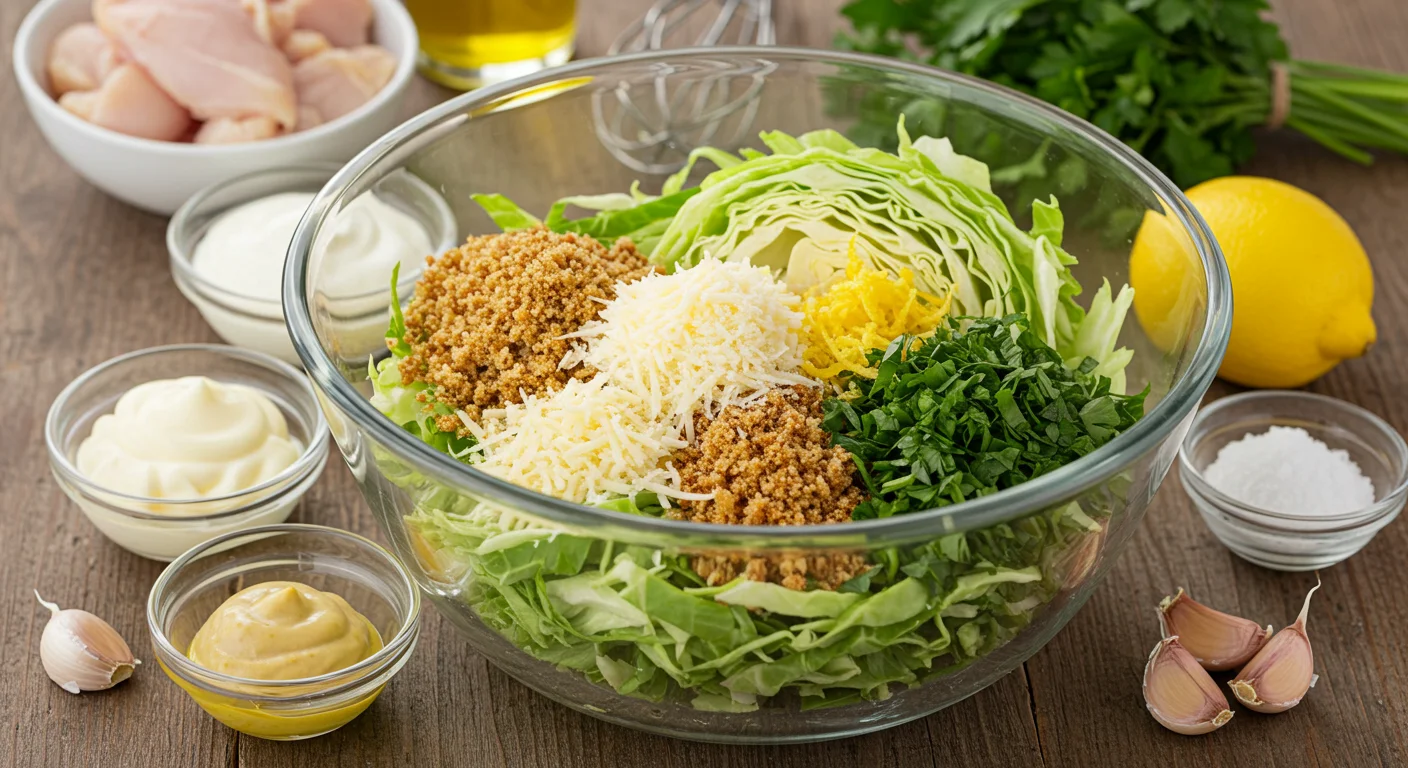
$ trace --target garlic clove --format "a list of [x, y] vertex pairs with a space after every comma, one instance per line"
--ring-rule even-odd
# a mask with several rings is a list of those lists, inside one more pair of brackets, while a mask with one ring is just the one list
[[105, 690], [129, 678], [140, 661], [135, 658], [126, 642], [111, 625], [92, 613], [75, 609], [61, 610], [58, 605], [44, 600], [36, 590], [36, 599], [52, 613], [42, 633], [40, 648], [41, 661], [48, 676], [63, 689], [74, 694], [86, 691]]
[[1143, 689], [1148, 710], [1159, 723], [1170, 730], [1185, 735], [1200, 735], [1216, 730], [1233, 717], [1226, 698], [1209, 675], [1181, 644], [1177, 635], [1161, 640], [1151, 653], [1145, 671]]
[[1254, 711], [1265, 713], [1279, 713], [1296, 706], [1316, 682], [1312, 648], [1306, 632], [1306, 621], [1311, 597], [1321, 585], [1317, 575], [1317, 584], [1307, 593], [1300, 613], [1295, 622], [1276, 633], [1236, 676], [1229, 684], [1237, 700]]
[[1205, 669], [1212, 671], [1230, 670], [1243, 665], [1257, 653], [1272, 635], [1272, 626], [1263, 627], [1249, 620], [1218, 611], [1195, 601], [1180, 587], [1174, 596], [1164, 598], [1159, 605], [1159, 615], [1163, 637], [1178, 636], [1181, 644]]

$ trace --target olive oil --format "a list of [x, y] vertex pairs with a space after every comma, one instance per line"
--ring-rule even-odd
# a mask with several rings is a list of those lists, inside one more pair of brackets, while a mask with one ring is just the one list
[[431, 79], [454, 88], [467, 89], [563, 63], [571, 56], [575, 32], [575, 0], [405, 0], [405, 5], [416, 23], [420, 38], [422, 72]]

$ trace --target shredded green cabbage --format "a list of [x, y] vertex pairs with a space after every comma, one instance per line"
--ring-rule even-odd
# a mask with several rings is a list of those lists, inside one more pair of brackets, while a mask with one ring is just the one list
[[369, 361], [368, 376], [373, 388], [371, 403], [392, 421], [437, 449], [458, 459], [467, 461], [474, 443], [472, 438], [440, 430], [435, 421], [436, 417], [454, 414], [451, 408], [435, 401], [433, 387], [425, 382], [404, 383], [398, 367], [399, 360], [411, 354], [411, 346], [405, 341], [406, 327], [398, 291], [399, 268], [398, 264], [393, 267], [390, 286], [390, 321], [386, 337], [392, 356], [379, 362]]
[[683, 698], [702, 710], [750, 711], [767, 698], [791, 689], [805, 709], [887, 698], [896, 686], [909, 686], [968, 663], [1012, 638], [1067, 580], [1060, 555], [1102, 528], [1073, 504], [1052, 512], [978, 532], [953, 534], [923, 546], [874, 552], [864, 587], [854, 591], [795, 590], [741, 579], [716, 587], [706, 587], [683, 556], [536, 527], [506, 526], [503, 512], [481, 504], [461, 513], [420, 505], [406, 522], [437, 555], [455, 564], [462, 597], [484, 623], [538, 659], [576, 671], [623, 694], [655, 700]]

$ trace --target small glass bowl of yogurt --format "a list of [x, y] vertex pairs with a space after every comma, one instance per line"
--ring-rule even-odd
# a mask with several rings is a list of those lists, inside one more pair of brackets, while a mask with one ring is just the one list
[[[167, 228], [167, 243], [174, 282], [221, 338], [231, 344], [263, 352], [299, 365], [284, 322], [281, 297], [284, 260], [293, 231], [312, 198], [338, 170], [338, 165], [315, 164], [260, 171], [213, 185], [191, 197], [173, 216]], [[329, 287], [325, 303], [328, 317], [357, 348], [348, 354], [368, 354], [381, 350], [390, 315], [385, 293], [394, 269], [399, 264], [398, 296], [408, 298], [428, 256], [442, 253], [458, 244], [459, 234], [455, 218], [446, 200], [424, 181], [407, 171], [380, 181], [341, 212], [318, 246], [354, 266], [340, 271], [338, 284]]]
[[[1198, 413], [1180, 450], [1179, 479], [1210, 530], [1229, 550], [1254, 564], [1280, 571], [1307, 571], [1333, 566], [1358, 552], [1383, 528], [1397, 517], [1408, 499], [1408, 443], [1388, 424], [1370, 411], [1342, 400], [1306, 392], [1262, 390], [1221, 398]], [[1249, 436], [1266, 434], [1273, 427], [1298, 427], [1333, 451], [1343, 451], [1373, 487], [1373, 502], [1345, 513], [1313, 514], [1304, 510], [1260, 508], [1234, 498], [1211, 483], [1206, 472], [1226, 446]]]
[[[198, 546], [171, 563], [152, 586], [147, 605], [148, 625], [156, 658], [163, 671], [209, 714], [240, 733], [271, 740], [295, 740], [314, 737], [338, 729], [362, 713], [410, 658], [419, 636], [420, 592], [403, 565], [382, 546], [350, 532], [316, 525], [282, 524], [228, 534]], [[206, 621], [236, 593], [267, 582], [290, 582], [339, 597], [375, 629], [382, 646], [366, 658], [345, 668], [310, 677], [275, 680], [259, 680], [212, 671], [188, 658]], [[259, 657], [259, 648], [241, 644], [247, 639], [257, 644], [268, 638], [223, 635], [217, 641], [228, 650], [255, 663], [276, 664], [286, 659]], [[297, 631], [305, 627], [273, 618], [253, 623], [263, 632]], [[320, 627], [318, 636], [293, 640], [306, 653], [316, 652], [328, 627]]]
[[293, 366], [258, 352], [221, 345], [190, 344], [150, 348], [114, 358], [83, 373], [61, 391], [48, 412], [44, 433], [52, 471], [61, 488], [102, 533], [121, 547], [144, 557], [168, 562], [198, 544], [233, 531], [285, 521], [322, 472], [328, 456], [327, 423], [305, 375]]

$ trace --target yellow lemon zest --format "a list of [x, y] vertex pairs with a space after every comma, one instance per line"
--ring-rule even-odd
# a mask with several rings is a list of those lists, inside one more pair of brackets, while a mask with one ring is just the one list
[[856, 250], [856, 238], [852, 237], [848, 250], [848, 260], [844, 278], [828, 286], [810, 289], [802, 309], [804, 317], [802, 332], [804, 348], [802, 371], [807, 375], [825, 381], [834, 379], [845, 372], [873, 379], [878, 372], [866, 362], [866, 353], [873, 349], [884, 348], [894, 339], [905, 334], [920, 336], [932, 333], [950, 310], [950, 296], [941, 297], [916, 290], [911, 270], [902, 269], [897, 279], [886, 272], [866, 267]]

